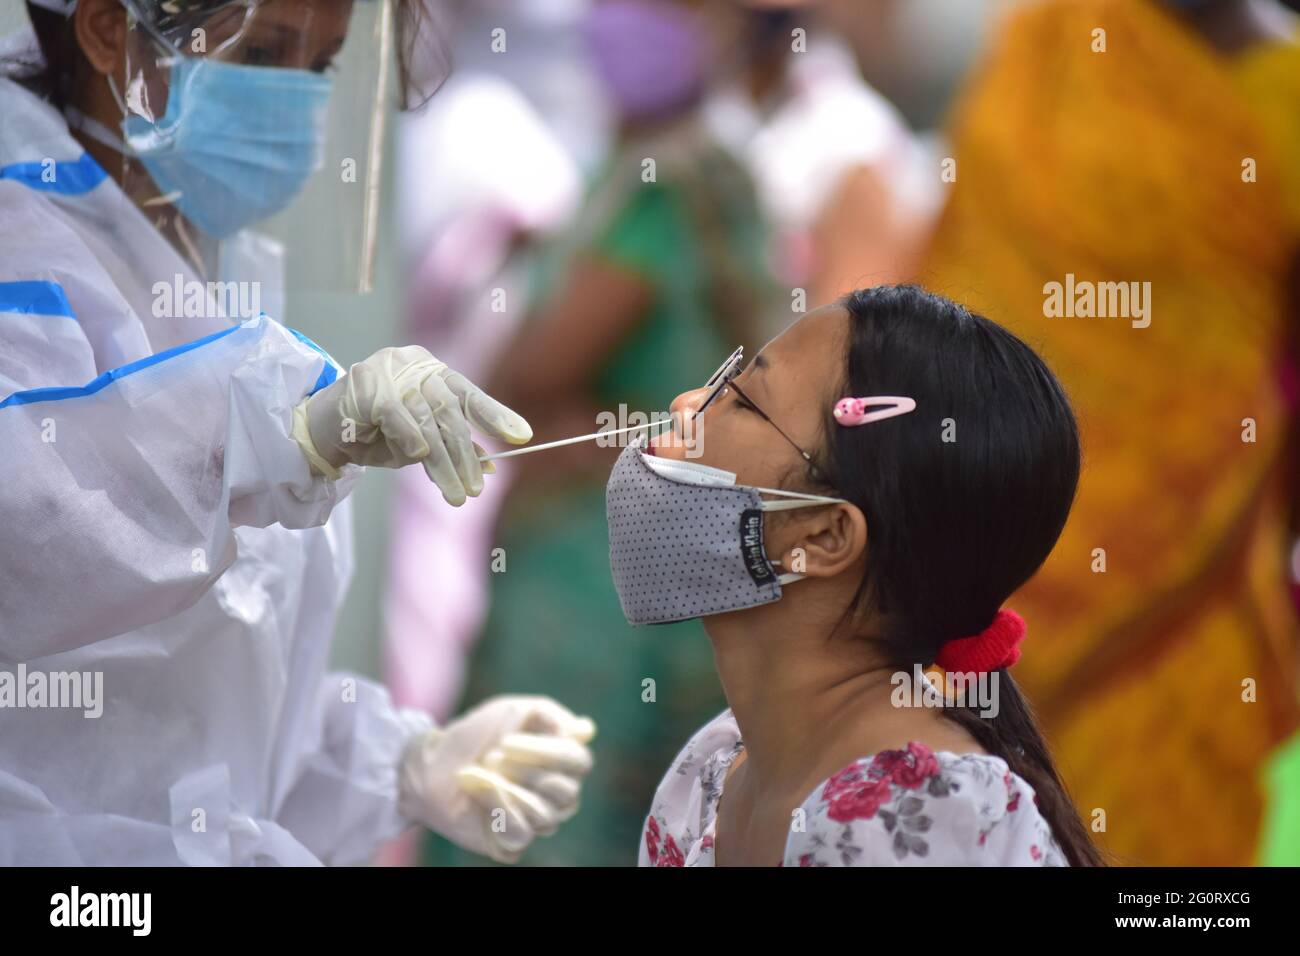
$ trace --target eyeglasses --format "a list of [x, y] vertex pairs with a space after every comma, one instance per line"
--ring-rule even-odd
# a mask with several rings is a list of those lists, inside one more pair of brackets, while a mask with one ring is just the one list
[[816, 465], [811, 455], [785, 433], [783, 429], [765, 412], [733, 381], [745, 367], [742, 345], [736, 349], [731, 355], [706, 382], [704, 387], [710, 390], [704, 401], [690, 417], [694, 420], [708, 408], [729, 388], [733, 389], [759, 416], [774, 427], [781, 435], [820, 476], [824, 477]]

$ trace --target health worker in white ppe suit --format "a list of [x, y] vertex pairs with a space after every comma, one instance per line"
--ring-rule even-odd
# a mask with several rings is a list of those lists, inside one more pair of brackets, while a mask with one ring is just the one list
[[368, 861], [383, 842], [417, 823], [498, 861], [511, 861], [577, 809], [593, 725], [545, 697], [500, 697], [439, 728], [424, 713], [394, 708], [384, 688], [356, 676], [326, 672], [335, 617], [351, 573], [352, 532], [348, 493], [366, 466], [421, 465], [453, 506], [479, 493], [484, 479], [470, 431], [517, 444], [531, 439], [528, 423], [417, 346], [382, 350], [345, 373], [322, 350], [263, 311], [244, 317], [211, 303], [228, 280], [254, 282], [264, 304], [278, 300], [279, 245], [246, 228], [287, 207], [328, 154], [324, 138], [335, 56], [350, 37], [387, 39], [383, 30], [348, 28], [361, 14], [385, 27], [393, 22], [377, 3], [348, 0], [27, 0], [39, 54], [31, 72], [0, 79], [0, 814], [0, 864], [350, 864]]

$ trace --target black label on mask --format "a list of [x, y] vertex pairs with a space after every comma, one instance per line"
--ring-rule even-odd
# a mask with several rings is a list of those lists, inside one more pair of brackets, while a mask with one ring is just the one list
[[740, 526], [740, 540], [742, 555], [749, 574], [757, 586], [764, 586], [773, 582], [775, 576], [772, 568], [766, 557], [763, 542], [763, 513], [755, 508], [743, 511]]

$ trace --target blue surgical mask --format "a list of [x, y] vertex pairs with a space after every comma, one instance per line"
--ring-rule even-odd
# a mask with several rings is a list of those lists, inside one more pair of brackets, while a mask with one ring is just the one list
[[244, 65], [178, 55], [173, 63], [165, 113], [156, 123], [132, 113], [123, 123], [127, 150], [139, 158], [163, 194], [175, 194], [174, 202], [184, 216], [208, 234], [221, 239], [286, 207], [301, 190], [309, 176], [323, 164], [327, 109], [333, 81], [328, 76], [301, 69]]

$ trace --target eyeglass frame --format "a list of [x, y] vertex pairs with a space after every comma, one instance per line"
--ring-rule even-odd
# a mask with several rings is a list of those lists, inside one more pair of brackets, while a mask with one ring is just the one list
[[747, 403], [787, 441], [822, 479], [826, 481], [826, 477], [811, 455], [796, 442], [749, 396], [733, 381], [745, 367], [742, 344], [732, 354], [705, 383], [704, 388], [712, 388], [702, 404], [697, 407], [691, 416], [692, 422], [709, 407], [727, 387], [734, 388], [737, 394]]

